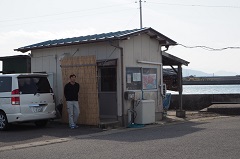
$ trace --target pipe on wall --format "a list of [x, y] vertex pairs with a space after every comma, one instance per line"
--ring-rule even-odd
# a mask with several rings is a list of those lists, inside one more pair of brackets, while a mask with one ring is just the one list
[[121, 74], [122, 78], [121, 85], [122, 92], [121, 90], [122, 94], [122, 124], [125, 125], [125, 119], [124, 114], [125, 110], [124, 105], [124, 84], [123, 83], [124, 79], [123, 76], [124, 78], [123, 71], [123, 48], [119, 46], [113, 45], [111, 42], [110, 45], [121, 50], [120, 51], [121, 56], [120, 54], [121, 58]]

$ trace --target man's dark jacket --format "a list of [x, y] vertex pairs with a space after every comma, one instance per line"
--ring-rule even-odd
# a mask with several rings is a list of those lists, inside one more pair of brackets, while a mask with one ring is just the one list
[[80, 88], [79, 84], [75, 82], [75, 84], [71, 84], [70, 82], [66, 84], [64, 88], [64, 94], [67, 102], [68, 101], [78, 101], [78, 96], [79, 88]]

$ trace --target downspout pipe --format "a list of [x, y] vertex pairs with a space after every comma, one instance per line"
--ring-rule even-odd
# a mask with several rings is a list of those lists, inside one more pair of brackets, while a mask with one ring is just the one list
[[122, 97], [122, 124], [125, 125], [125, 119], [124, 114], [125, 110], [124, 105], [124, 84], [123, 83], [124, 79], [123, 76], [124, 78], [123, 71], [123, 48], [119, 46], [113, 45], [111, 42], [110, 45], [116, 48], [120, 49], [121, 63], [121, 75], [122, 79], [121, 83]]
[[164, 52], [168, 51], [169, 47], [169, 45], [166, 45], [165, 48], [167, 49], [163, 50], [161, 51]]

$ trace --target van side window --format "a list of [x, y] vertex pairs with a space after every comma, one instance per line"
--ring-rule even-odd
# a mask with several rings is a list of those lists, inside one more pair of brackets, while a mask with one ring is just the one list
[[12, 77], [0, 77], [0, 92], [11, 92], [12, 90], [11, 91], [12, 87]]
[[45, 77], [20, 77], [22, 78], [18, 78], [19, 90], [21, 93], [22, 94], [28, 94], [45, 93], [52, 93], [52, 90], [49, 83], [47, 78]]

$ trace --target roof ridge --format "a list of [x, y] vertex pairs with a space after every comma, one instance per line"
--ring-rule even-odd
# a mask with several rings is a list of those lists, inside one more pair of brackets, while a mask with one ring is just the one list
[[44, 41], [44, 42], [58, 40], [72, 39], [75, 38], [85, 37], [97, 35], [104, 35], [112, 33], [113, 35], [113, 33], [117, 33], [120, 32], [118, 33], [125, 32], [136, 31], [145, 30], [151, 27], [143, 27], [145, 28], [136, 29], [138, 28], [125, 30], [120, 31], [108, 32], [98, 33], [94, 34], [82, 35], [84, 36], [70, 37], [66, 38], [56, 39]]
[[[19, 49], [13, 49], [16, 51], [26, 52], [30, 50], [43, 48], [50, 47], [62, 46], [81, 43], [86, 43], [96, 41], [103, 41], [108, 39], [116, 40], [123, 39], [134, 34], [142, 32], [146, 30], [151, 30], [155, 32], [154, 34], [157, 34], [163, 36], [162, 34], [156, 31], [150, 27], [145, 27], [143, 28], [138, 28], [127, 30], [118, 31], [101, 33], [97, 34], [87, 35], [82, 36], [58, 39], [49, 40], [41, 42], [26, 46], [18, 48]], [[172, 41], [174, 44], [174, 41], [170, 39], [165, 36], [166, 39]]]

